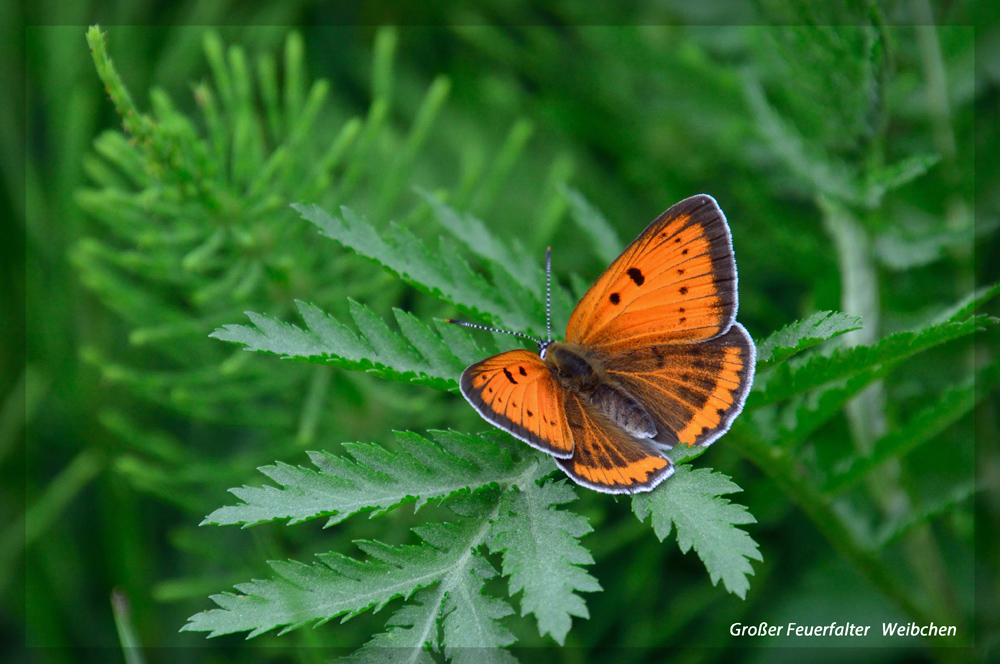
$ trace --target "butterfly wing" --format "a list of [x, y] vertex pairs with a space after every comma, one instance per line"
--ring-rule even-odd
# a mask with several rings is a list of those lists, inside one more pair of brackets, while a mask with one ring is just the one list
[[463, 373], [460, 380], [460, 388], [463, 395], [483, 418], [536, 448], [557, 457], [568, 458], [573, 456], [573, 439], [564, 412], [564, 390], [556, 382], [548, 368], [538, 355], [525, 350], [514, 350], [499, 354], [469, 366]]
[[675, 204], [653, 221], [620, 255], [587, 292], [572, 314], [567, 328], [566, 341], [601, 347], [604, 352], [613, 353], [642, 346], [707, 340], [726, 332], [735, 320], [737, 305], [737, 275], [730, 234], [724, 215], [714, 199], [707, 195], [697, 195]]
[[679, 442], [689, 445], [707, 446], [726, 432], [737, 415], [741, 412], [753, 380], [755, 364], [755, 347], [749, 335], [742, 325], [736, 323], [724, 334], [702, 343], [642, 346], [606, 357], [604, 367], [607, 375], [640, 401], [656, 425], [657, 435], [653, 440], [661, 445], [670, 446]]
[[570, 424], [574, 441], [572, 458], [557, 458], [556, 462], [573, 480], [582, 485], [601, 492], [618, 494], [649, 491], [672, 474], [674, 469], [672, 462], [666, 458], [650, 443], [633, 437], [614, 425], [590, 403], [571, 392], [566, 392], [564, 401], [566, 421]]

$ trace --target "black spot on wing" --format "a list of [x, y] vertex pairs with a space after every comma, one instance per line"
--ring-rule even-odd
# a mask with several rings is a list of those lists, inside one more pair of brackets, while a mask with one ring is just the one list
[[503, 371], [503, 372], [508, 380], [511, 384], [517, 384], [517, 381], [515, 381], [512, 373], [505, 367], [504, 366]]
[[686, 295], [688, 292], [688, 288], [685, 286], [680, 288], [680, 292], [682, 295]]
[[610, 294], [609, 299], [611, 303], [616, 305], [620, 303], [620, 295], [616, 292]]
[[628, 275], [637, 286], [642, 286], [645, 281], [645, 278], [640, 269], [633, 267], [627, 270]]
[[519, 369], [519, 373], [523, 376], [527, 376], [527, 373], [524, 367], [523, 366], [519, 366], [518, 369]]

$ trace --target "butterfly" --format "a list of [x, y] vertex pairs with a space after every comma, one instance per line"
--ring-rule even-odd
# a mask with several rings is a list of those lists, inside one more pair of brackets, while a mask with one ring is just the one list
[[756, 350], [747, 330], [735, 320], [738, 305], [736, 268], [729, 227], [722, 211], [712, 196], [696, 195], [677, 203], [656, 218], [604, 272], [580, 300], [569, 319], [564, 343], [551, 339], [551, 249], [546, 252], [547, 340], [452, 319], [451, 323], [525, 337], [538, 343], [538, 353], [519, 349], [501, 353], [471, 365], [460, 376], [460, 392], [485, 420], [551, 456], [571, 479], [583, 486], [612, 495], [650, 491], [674, 473], [674, 465], [662, 452], [676, 445], [707, 446], [724, 434], [742, 410], [754, 377]]

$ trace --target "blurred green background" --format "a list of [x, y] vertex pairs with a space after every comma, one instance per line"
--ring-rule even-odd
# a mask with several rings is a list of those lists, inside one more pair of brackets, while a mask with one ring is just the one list
[[[375, 8], [354, 13], [310, 2], [268, 2], [212, 8], [207, 4], [43, 5], [30, 11], [43, 23], [47, 7], [73, 25], [33, 27], [2, 41], [12, 89], [26, 89], [26, 136], [18, 143], [16, 98], [4, 101], [4, 207], [22, 223], [4, 229], [0, 438], [0, 594], [0, 660], [52, 662], [121, 661], [109, 595], [117, 587], [130, 599], [133, 626], [149, 661], [319, 662], [357, 647], [383, 626], [386, 613], [250, 641], [177, 632], [189, 616], [211, 606], [208, 595], [269, 574], [265, 562], [333, 550], [354, 555], [351, 539], [407, 542], [409, 527], [435, 514], [405, 507], [375, 521], [358, 517], [325, 532], [319, 523], [231, 528], [197, 527], [205, 514], [234, 500], [226, 488], [261, 482], [255, 468], [275, 460], [304, 465], [306, 449], [336, 450], [339, 441], [391, 442], [391, 430], [484, 429], [462, 398], [359, 374], [251, 355], [206, 336], [225, 323], [244, 323], [247, 309], [298, 323], [293, 300], [304, 299], [344, 318], [350, 296], [388, 319], [396, 306], [426, 321], [455, 313], [318, 235], [287, 204], [301, 200], [352, 207], [382, 226], [395, 219], [427, 239], [440, 234], [412, 185], [435, 191], [540, 259], [546, 245], [554, 246], [554, 270], [562, 283], [586, 285], [606, 266], [569, 220], [565, 185], [582, 193], [628, 241], [665, 207], [696, 192], [713, 194], [730, 219], [740, 277], [740, 320], [757, 339], [818, 309], [862, 314], [866, 326], [846, 343], [864, 343], [924, 324], [998, 275], [996, 231], [1000, 204], [996, 160], [1000, 39], [990, 2], [802, 3], [767, 0], [753, 5], [662, 3], [654, 7], [493, 2], [452, 6], [421, 21]], [[620, 502], [583, 490], [574, 506], [596, 530], [587, 539], [604, 592], [586, 596], [592, 618], [576, 621], [566, 646], [543, 655], [564, 662], [842, 660], [845, 651], [788, 649], [799, 642], [739, 640], [728, 635], [731, 622], [803, 623], [908, 621], [910, 616], [820, 532], [766, 465], [726, 436], [698, 461], [733, 476], [758, 523], [748, 528], [764, 553], [745, 602], [711, 585], [698, 559], [656, 539]], [[977, 469], [985, 483], [997, 480], [995, 399], [977, 394], [977, 405], [843, 500], [872, 524], [901, 512], [922, 524], [882, 554], [881, 562], [913, 583], [915, 600], [960, 626], [962, 642], [996, 655], [998, 534], [994, 493], [946, 500]], [[195, 172], [150, 169], [136, 140], [131, 145], [95, 71], [84, 36], [87, 22], [106, 23], [110, 54], [138, 109], [175, 121], [175, 135], [228, 137], [234, 147], [247, 127], [213, 120], [206, 93], [220, 90], [220, 71], [245, 66], [254, 81], [274, 80], [292, 102], [268, 117], [266, 84], [256, 92], [265, 135], [260, 154], [206, 152]], [[894, 430], [997, 355], [997, 334], [990, 332], [917, 355], [808, 437], [806, 455], [819, 466]], [[851, 656], [873, 662], [964, 661], [972, 652], [930, 649], [924, 640], [871, 640]], [[524, 618], [509, 619], [521, 647], [550, 646]], [[231, 27], [113, 27], [160, 22]], [[323, 98], [309, 96], [317, 79], [330, 82]], [[405, 25], [389, 31], [376, 26], [384, 17]], [[281, 143], [289, 147], [280, 160], [267, 161]], [[23, 335], [28, 363], [16, 354]]]

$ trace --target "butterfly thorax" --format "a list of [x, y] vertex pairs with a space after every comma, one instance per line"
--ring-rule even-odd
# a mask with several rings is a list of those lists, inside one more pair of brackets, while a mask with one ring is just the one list
[[657, 434], [657, 429], [651, 417], [639, 401], [613, 379], [606, 374], [600, 358], [580, 344], [555, 342], [547, 346], [544, 361], [558, 383], [564, 388], [588, 400], [613, 422], [628, 433], [641, 438], [654, 438]]

